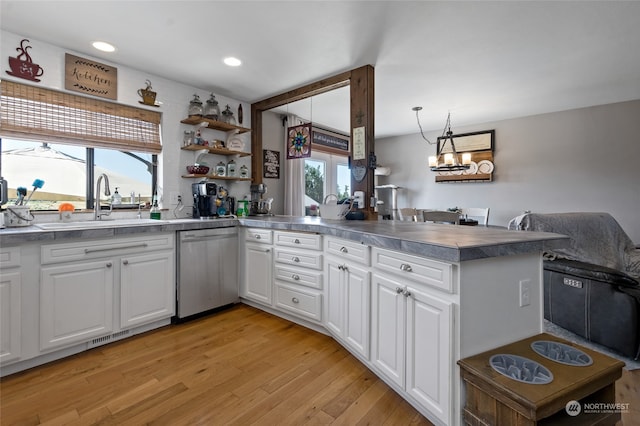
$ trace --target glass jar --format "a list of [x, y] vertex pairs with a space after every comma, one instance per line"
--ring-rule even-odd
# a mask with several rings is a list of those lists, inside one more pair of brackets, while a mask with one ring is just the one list
[[227, 165], [227, 176], [231, 177], [235, 177], [236, 175], [236, 164], [234, 160], [230, 160]]
[[204, 109], [204, 114], [205, 118], [206, 118], [218, 121], [220, 114], [220, 109], [218, 105], [218, 101], [215, 98], [214, 94], [212, 93], [209, 98], [206, 102]]
[[219, 176], [225, 176], [226, 174], [226, 170], [227, 168], [225, 163], [221, 161], [216, 165], [216, 175]]
[[203, 107], [198, 95], [194, 93], [194, 97], [190, 102], [188, 112], [189, 117], [201, 117], [203, 113]]
[[183, 142], [183, 146], [187, 146], [195, 144], [194, 143], [194, 138], [195, 132], [191, 130], [186, 130], [184, 131]]
[[249, 170], [247, 166], [246, 165], [242, 165], [240, 168], [240, 177], [243, 178], [248, 178], [249, 176]]
[[236, 120], [231, 109], [229, 105], [228, 106], [227, 104], [225, 109], [222, 113], [223, 117], [223, 122], [228, 123], [226, 124], [236, 125]]

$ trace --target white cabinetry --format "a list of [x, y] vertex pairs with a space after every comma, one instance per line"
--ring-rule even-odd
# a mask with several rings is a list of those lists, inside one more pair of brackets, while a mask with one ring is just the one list
[[146, 237], [128, 237], [47, 245], [41, 246], [40, 295], [40, 350], [44, 351], [89, 341], [94, 338], [136, 326], [171, 317], [175, 309], [175, 237], [173, 232]]
[[[454, 303], [443, 293], [436, 289], [453, 289], [450, 276], [451, 265], [397, 252], [374, 248], [373, 272], [372, 321], [372, 346], [371, 363], [380, 373], [445, 424], [450, 422], [452, 396], [450, 390], [454, 372], [453, 345], [453, 325]], [[433, 281], [434, 271], [439, 271], [432, 287], [420, 283]], [[389, 266], [397, 263], [397, 271]]]
[[350, 349], [360, 355], [365, 359], [369, 359], [370, 307], [370, 273], [367, 269], [369, 265], [369, 247], [356, 243], [335, 238], [325, 238], [326, 265], [325, 269], [326, 279], [325, 296], [326, 294], [324, 325], [335, 337], [343, 342]]
[[245, 239], [243, 262], [243, 277], [241, 289], [241, 296], [248, 299], [267, 305], [272, 305], [273, 257], [273, 253], [272, 246], [273, 238], [271, 230], [248, 228], [244, 230]]
[[19, 359], [21, 355], [21, 292], [20, 247], [2, 247], [0, 250], [0, 363], [5, 363]]
[[274, 231], [275, 247], [275, 261], [274, 265], [275, 275], [274, 287], [275, 293], [274, 302], [277, 309], [304, 319], [320, 323], [322, 319], [322, 269], [323, 265], [322, 244], [322, 237], [316, 234], [280, 231]]

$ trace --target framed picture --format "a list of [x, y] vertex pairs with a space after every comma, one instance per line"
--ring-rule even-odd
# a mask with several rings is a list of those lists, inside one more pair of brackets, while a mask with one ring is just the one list
[[[489, 130], [477, 132], [453, 135], [452, 136], [457, 153], [480, 151], [494, 151], [495, 130]], [[448, 153], [453, 151], [448, 137], [444, 136], [437, 138], [437, 152]]]
[[288, 127], [287, 140], [287, 159], [292, 159], [310, 157], [311, 153], [312, 133], [312, 127], [311, 123]]
[[269, 178], [280, 179], [280, 152], [271, 150], [263, 150], [263, 178]]

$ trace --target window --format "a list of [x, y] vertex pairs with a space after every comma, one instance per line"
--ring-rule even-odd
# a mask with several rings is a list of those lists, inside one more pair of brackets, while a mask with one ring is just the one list
[[[72, 145], [25, 141], [3, 138], [0, 142], [1, 146], [0, 163], [3, 178], [8, 182], [8, 203], [13, 203], [17, 198], [17, 187], [25, 187], [30, 195], [33, 181], [38, 178], [45, 182], [41, 189], [36, 190], [29, 202], [30, 210], [56, 210], [61, 203], [66, 202], [73, 204], [76, 209], [93, 209], [94, 183], [100, 174], [104, 173], [108, 176], [111, 194], [117, 187], [124, 203], [130, 203], [131, 193], [140, 194], [141, 201], [151, 201], [155, 171], [156, 154], [125, 152], [100, 148], [88, 148]], [[106, 203], [110, 197], [106, 197], [102, 190], [101, 200]]]
[[348, 157], [316, 151], [312, 151], [311, 157], [305, 159], [305, 197], [304, 202], [305, 210], [305, 214], [309, 215], [311, 211], [311, 205], [317, 205], [322, 204], [326, 196], [332, 194], [336, 195], [339, 200], [350, 196], [350, 175], [348, 165]]

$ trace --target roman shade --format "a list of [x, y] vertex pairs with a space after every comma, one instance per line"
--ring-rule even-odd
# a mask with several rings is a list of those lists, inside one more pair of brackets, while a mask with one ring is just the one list
[[161, 152], [160, 124], [161, 114], [157, 112], [30, 85], [4, 80], [0, 84], [1, 93], [0, 100], [0, 135], [25, 140], [44, 141], [137, 152], [157, 153]]

